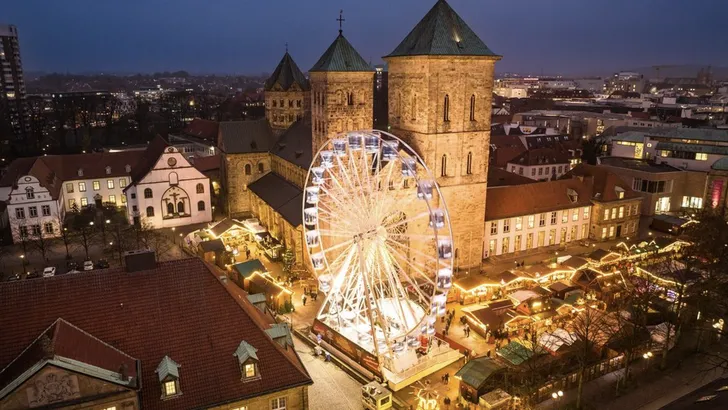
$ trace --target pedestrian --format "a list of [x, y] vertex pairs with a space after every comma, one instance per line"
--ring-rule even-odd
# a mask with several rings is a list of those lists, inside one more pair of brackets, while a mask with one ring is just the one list
[[446, 384], [450, 383], [449, 382], [449, 373], [445, 373], [444, 377], [445, 383]]
[[246, 247], [246, 260], [249, 259], [250, 259], [251, 253], [250, 249], [247, 249]]
[[303, 306], [306, 306], [306, 303], [307, 299], [306, 294], [303, 294], [302, 297], [302, 302]]
[[443, 401], [446, 407], [446, 409], [449, 409], [449, 405], [451, 404], [451, 400], [450, 398], [446, 396]]
[[325, 361], [327, 362], [331, 362], [331, 356], [329, 352], [327, 351], [325, 351]]
[[490, 359], [491, 355], [491, 351], [490, 348], [487, 352], [487, 357], [489, 357]]

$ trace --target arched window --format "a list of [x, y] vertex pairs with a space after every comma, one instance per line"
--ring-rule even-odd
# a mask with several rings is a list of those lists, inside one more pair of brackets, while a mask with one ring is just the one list
[[178, 180], [178, 174], [175, 172], [171, 172], [169, 175], [169, 181], [170, 185], [177, 185], [179, 181]]
[[352, 105], [354, 105], [354, 101], [353, 92], [349, 92], [348, 94], [347, 92], [347, 104], [351, 106]]
[[472, 159], [473, 157], [472, 152], [468, 152], [467, 156], [466, 167], [466, 172], [468, 175], [472, 174]]
[[264, 166], [265, 165], [261, 162], [259, 162], [257, 166], [258, 166], [258, 171], [259, 173], [263, 173], [265, 169]]
[[144, 191], [144, 198], [153, 198], [153, 193], [151, 188], [146, 188]]
[[200, 194], [204, 193], [204, 185], [202, 183], [198, 183], [196, 186], [196, 191], [199, 195]]
[[203, 201], [199, 201], [197, 205], [198, 211], [204, 211], [205, 209], [205, 202]]
[[441, 161], [441, 176], [447, 176], [447, 155], [443, 155]]
[[34, 192], [34, 188], [30, 187], [28, 187], [25, 189], [26, 193], [26, 199], [34, 199], [35, 197]]
[[150, 206], [146, 208], [146, 216], [149, 217], [154, 217], [154, 208], [151, 206]]
[[395, 101], [395, 113], [397, 118], [401, 117], [402, 113], [403, 98], [401, 92], [399, 92]]
[[475, 95], [471, 95], [470, 102], [470, 121], [475, 121], [475, 101], [476, 103]]
[[446, 94], [444, 98], [443, 117], [445, 122], [449, 122], [449, 95]]
[[412, 120], [415, 120], [417, 116], [417, 95], [415, 94], [413, 94], [412, 101], [412, 111], [411, 116]]
[[177, 210], [178, 214], [184, 214], [185, 212], [185, 208], [184, 203], [183, 201], [179, 201], [177, 204]]
[[245, 164], [245, 175], [251, 175], [252, 169], [251, 165], [249, 164]]
[[174, 204], [171, 202], [167, 202], [166, 206], [167, 210], [167, 214], [169, 215], [173, 215], [174, 213]]

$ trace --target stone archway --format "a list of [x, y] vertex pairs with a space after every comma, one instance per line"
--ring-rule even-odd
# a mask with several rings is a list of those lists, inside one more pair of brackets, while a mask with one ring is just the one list
[[187, 217], [191, 216], [190, 198], [186, 191], [178, 186], [171, 186], [162, 196], [161, 200], [162, 208], [166, 213], [162, 217], [166, 219], [170, 218]]

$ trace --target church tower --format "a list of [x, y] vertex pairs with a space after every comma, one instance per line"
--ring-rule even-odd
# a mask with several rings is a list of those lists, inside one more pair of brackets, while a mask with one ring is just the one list
[[273, 73], [264, 85], [265, 93], [266, 118], [275, 132], [280, 133], [285, 130], [298, 119], [303, 118], [309, 108], [310, 96], [310, 87], [309, 83], [286, 49], [285, 54]]
[[490, 134], [491, 105], [494, 77], [494, 65], [501, 57], [492, 52], [468, 26], [445, 0], [438, 0], [435, 5], [396, 48], [385, 59], [389, 66], [389, 122], [393, 133], [411, 144], [435, 175], [449, 211], [454, 237], [456, 264], [460, 269], [480, 266], [483, 257], [484, 223]]
[[[342, 132], [361, 129], [371, 129], [373, 125], [373, 90], [374, 70], [361, 56], [343, 35], [341, 28], [338, 36], [313, 67], [309, 70], [311, 89], [313, 152], [316, 153], [323, 142]], [[344, 21], [340, 16], [339, 21]]]

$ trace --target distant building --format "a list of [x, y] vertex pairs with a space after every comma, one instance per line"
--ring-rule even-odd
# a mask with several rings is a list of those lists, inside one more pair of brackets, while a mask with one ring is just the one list
[[619, 72], [608, 78], [605, 85], [605, 93], [610, 94], [617, 91], [640, 93], [643, 91], [646, 83], [643, 75], [635, 72]]
[[518, 174], [534, 180], [545, 181], [551, 179], [557, 179], [571, 169], [569, 154], [553, 148], [537, 148], [526, 151], [506, 163], [506, 169], [510, 172]]
[[[17, 27], [13, 25], [0, 25], [0, 67], [2, 71], [0, 78], [0, 112], [4, 112], [15, 136], [15, 140], [23, 140], [28, 137], [30, 126], [29, 113], [26, 100], [26, 92], [21, 61]], [[8, 144], [7, 140], [1, 143]]]
[[126, 256], [126, 267], [0, 284], [0, 371], [0, 409], [52, 408], [69, 410], [81, 408], [131, 410], [142, 409], [278, 409], [305, 410], [309, 408], [308, 388], [312, 381], [291, 343], [290, 329], [274, 322], [249, 302], [246, 294], [234, 284], [218, 277], [218, 273], [200, 259], [192, 258], [155, 263], [153, 254], [139, 253]]
[[271, 76], [265, 83], [265, 96], [266, 118], [276, 132], [281, 132], [303, 117], [306, 112], [310, 110], [310, 83], [287, 51]]

